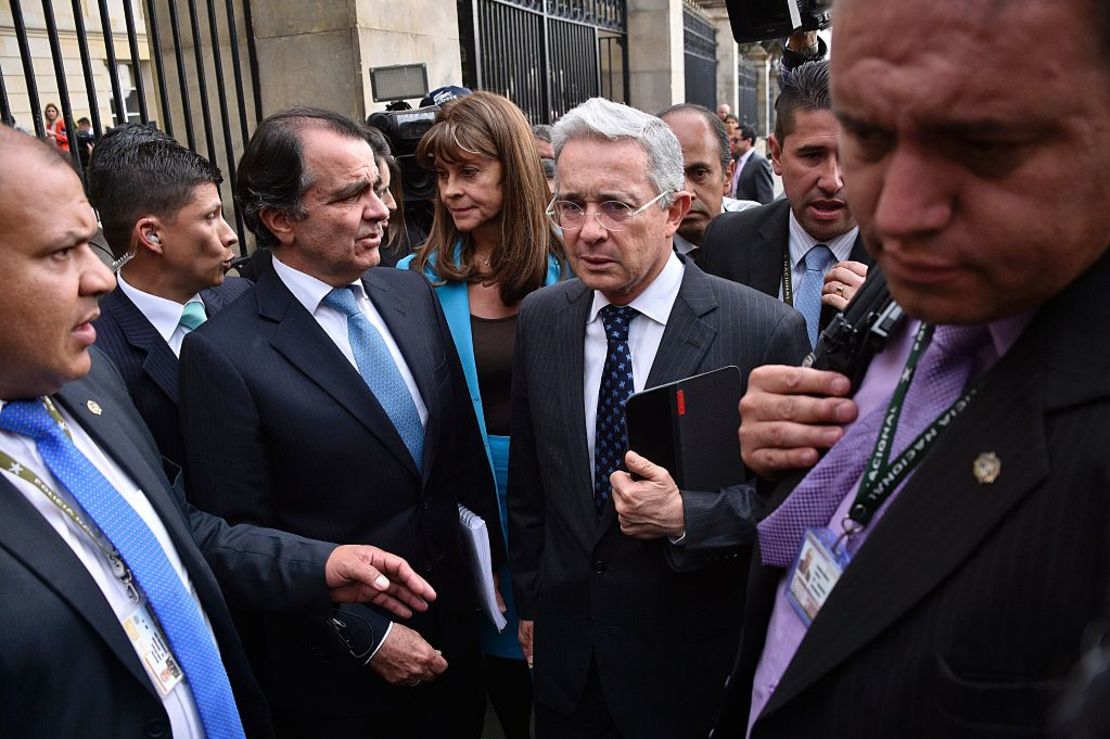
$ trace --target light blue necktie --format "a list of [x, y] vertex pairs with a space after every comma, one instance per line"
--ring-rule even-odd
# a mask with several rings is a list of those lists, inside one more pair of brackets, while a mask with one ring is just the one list
[[178, 325], [185, 327], [190, 332], [194, 330], [205, 322], [207, 318], [205, 307], [203, 303], [199, 301], [192, 301], [185, 304], [180, 320]]
[[624, 456], [628, 448], [627, 433], [624, 415], [625, 402], [634, 391], [633, 367], [628, 342], [630, 323], [640, 312], [630, 306], [605, 305], [600, 312], [607, 338], [607, 352], [600, 383], [596, 417], [594, 463], [595, 461], [594, 496], [595, 505], [600, 513], [609, 497], [611, 489], [610, 476], [614, 471], [623, 467]]
[[815, 347], [818, 339], [820, 317], [822, 304], [821, 295], [826, 270], [835, 262], [835, 255], [826, 244], [816, 244], [804, 255], [805, 275], [795, 295], [794, 306], [805, 318], [811, 347]]
[[411, 455], [418, 469], [422, 466], [424, 431], [416, 405], [400, 372], [382, 336], [359, 309], [354, 293], [354, 286], [333, 289], [323, 300], [324, 304], [342, 313], [347, 317], [348, 337], [359, 373], [387, 414]]
[[206, 624], [196, 599], [188, 592], [152, 531], [105, 477], [77, 448], [39, 400], [26, 400], [7, 403], [0, 414], [0, 428], [33, 439], [47, 467], [58, 481], [74, 498], [123, 558], [161, 626], [176, 659], [184, 672], [195, 701], [206, 735], [211, 739], [237, 739], [245, 736], [230, 683], [215, 642]]

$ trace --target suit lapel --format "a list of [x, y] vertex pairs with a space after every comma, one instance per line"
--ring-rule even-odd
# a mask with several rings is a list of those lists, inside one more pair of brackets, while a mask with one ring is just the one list
[[[944, 580], [1030, 491], [1048, 475], [1050, 468], [1043, 419], [1041, 363], [1031, 341], [1024, 341], [999, 362], [967, 412], [953, 424], [881, 519], [813, 623], [765, 709], [764, 714], [777, 710], [891, 625]], [[991, 485], [978, 485], [972, 474], [972, 462], [982, 452], [993, 452], [1003, 461], [1004, 473]]]
[[[424, 439], [422, 468], [425, 483], [432, 466], [431, 462], [435, 457], [435, 441], [438, 437], [442, 414], [438, 404], [439, 400], [435, 375], [435, 362], [439, 356], [434, 346], [428, 346], [428, 336], [411, 328], [419, 307], [411, 305], [411, 295], [397, 290], [391, 290], [380, 272], [370, 270], [363, 279], [364, 288], [387, 326], [403, 357], [413, 377], [428, 413]], [[469, 397], [459, 398], [459, 402], [469, 401]]]
[[[777, 299], [782, 281], [784, 257], [788, 253], [789, 233], [789, 203], [784, 199], [767, 207], [770, 211], [758, 230], [759, 241], [749, 246], [752, 250], [751, 261], [750, 286]], [[739, 244], [736, 248], [745, 248], [744, 244]]]
[[355, 417], [368, 431], [379, 439], [415, 476], [419, 477], [415, 464], [391, 421], [360, 375], [307, 310], [296, 300], [272, 269], [262, 274], [255, 288], [260, 315], [278, 324], [271, 337], [271, 344], [275, 350]]
[[6, 477], [0, 477], [0, 519], [5, 523], [0, 528], [0, 546], [20, 561], [88, 623], [135, 678], [154, 696], [154, 689], [113, 611], [84, 566], [41, 515], [33, 508]]
[[[688, 259], [681, 258], [685, 265], [684, 275], [645, 385], [645, 389], [669, 383], [695, 374], [717, 334], [717, 329], [702, 319], [705, 315], [718, 308], [718, 301], [705, 274]], [[611, 502], [604, 507], [598, 532], [599, 539], [616, 521], [615, 508]]]
[[849, 260], [860, 262], [864, 264], [870, 265], [873, 261], [864, 244], [862, 234], [858, 234], [854, 242], [849, 256]]
[[178, 375], [177, 358], [164, 339], [149, 321], [127, 296], [123, 291], [118, 288], [103, 299], [105, 309], [109, 310], [129, 344], [145, 355], [142, 364], [143, 370], [158, 387], [162, 389], [176, 406], [178, 399], [177, 383]]

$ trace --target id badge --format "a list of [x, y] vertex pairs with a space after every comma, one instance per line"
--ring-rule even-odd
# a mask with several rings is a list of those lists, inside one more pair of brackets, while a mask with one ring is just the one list
[[162, 696], [168, 695], [183, 678], [183, 674], [160, 629], [143, 604], [122, 621], [124, 629], [140, 657], [148, 673], [161, 692]]
[[791, 570], [785, 594], [787, 600], [808, 629], [850, 561], [851, 557], [843, 546], [837, 547], [837, 536], [827, 528], [811, 529], [807, 530], [797, 558]]

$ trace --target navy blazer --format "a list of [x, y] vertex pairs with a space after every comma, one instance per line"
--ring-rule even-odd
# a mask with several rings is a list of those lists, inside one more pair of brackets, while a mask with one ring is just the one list
[[[93, 736], [160, 736], [169, 732], [169, 724], [162, 703], [121, 626], [92, 578], [57, 534], [5, 476], [0, 477], [0, 679], [0, 737]], [[322, 571], [333, 546], [252, 527], [235, 527], [189, 506], [178, 488], [165, 478], [156, 445], [136, 412], [112, 363], [93, 347], [90, 375], [66, 385], [54, 398], [143, 491], [168, 532], [213, 629], [248, 737], [272, 735], [268, 708], [249, 667], [224, 599], [276, 608], [325, 608], [329, 600]]]
[[[184, 452], [178, 406], [178, 359], [160, 334], [124, 292], [118, 288], [100, 300], [100, 318], [93, 323], [97, 333], [97, 345], [116, 365], [140, 414], [154, 436], [161, 454], [176, 466], [183, 464]], [[250, 289], [251, 283], [243, 278], [227, 277], [221, 285], [201, 291], [200, 295], [210, 318]]]
[[[459, 502], [491, 522], [499, 519], [492, 478], [455, 346], [433, 288], [421, 274], [405, 270], [372, 269], [362, 278], [366, 292], [386, 323], [412, 373], [428, 412], [422, 468], [418, 469], [389, 418], [354, 367], [273, 270], [263, 271], [252, 292], [187, 336], [181, 354], [181, 407], [190, 498], [196, 505], [235, 521], [249, 521], [325, 540], [372, 544], [402, 556], [436, 588], [438, 598], [429, 610], [405, 622], [448, 656], [454, 643], [477, 649], [472, 616], [477, 597], [460, 547]], [[268, 614], [247, 627], [256, 669], [266, 674], [285, 707], [297, 700], [311, 713], [338, 704], [372, 715], [388, 702], [386, 685], [375, 673], [347, 657], [348, 665], [333, 658], [334, 637], [320, 629], [319, 619], [297, 614]], [[370, 607], [354, 607], [352, 617], [368, 624], [380, 641], [389, 617]], [[490, 526], [495, 567], [505, 560], [499, 527]]]

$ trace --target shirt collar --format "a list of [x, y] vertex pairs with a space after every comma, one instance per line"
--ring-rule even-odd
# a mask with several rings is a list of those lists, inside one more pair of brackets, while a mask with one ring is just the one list
[[755, 151], [754, 147], [747, 149], [747, 151], [736, 159], [735, 168], [737, 169], [741, 169], [751, 157]]
[[676, 252], [683, 255], [688, 255], [699, 247], [676, 233], [673, 235], [673, 247]]
[[[173, 335], [179, 324], [184, 309], [183, 305], [175, 301], [151, 294], [138, 289], [128, 283], [121, 272], [116, 275], [119, 287], [135, 305], [167, 343]], [[203, 303], [198, 294], [189, 299], [188, 303], [197, 302]]]
[[[305, 308], [309, 313], [315, 315], [325, 297], [332, 291], [333, 287], [315, 277], [284, 264], [275, 253], [273, 260], [273, 265], [276, 273], [293, 295]], [[364, 296], [365, 292], [361, 281], [355, 280], [350, 284], [356, 288], [356, 297]]]
[[812, 247], [819, 243], [825, 243], [833, 253], [837, 262], [844, 261], [849, 258], [859, 230], [857, 226], [827, 242], [820, 242], [808, 233], [797, 220], [792, 209], [789, 213], [789, 246], [790, 258], [792, 267], [796, 267]]
[[[666, 264], [658, 276], [629, 304], [643, 315], [660, 324], [665, 326], [682, 283], [685, 267], [675, 253], [671, 251]], [[587, 323], [595, 321], [600, 310], [610, 303], [599, 291], [595, 291]]]

